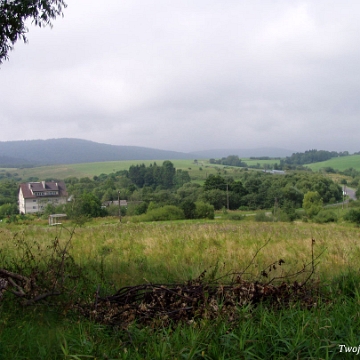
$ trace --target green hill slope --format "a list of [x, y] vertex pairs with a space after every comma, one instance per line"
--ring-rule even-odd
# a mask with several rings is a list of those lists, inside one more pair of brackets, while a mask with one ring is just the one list
[[306, 166], [310, 168], [314, 171], [317, 171], [323, 169], [321, 168], [330, 167], [342, 171], [349, 168], [353, 168], [360, 171], [360, 155], [352, 155], [348, 156], [340, 157], [333, 158], [329, 160], [321, 162], [305, 165]]

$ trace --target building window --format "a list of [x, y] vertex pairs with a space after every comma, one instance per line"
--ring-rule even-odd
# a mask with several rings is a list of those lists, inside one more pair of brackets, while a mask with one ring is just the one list
[[33, 202], [36, 202], [38, 200], [34, 199]]

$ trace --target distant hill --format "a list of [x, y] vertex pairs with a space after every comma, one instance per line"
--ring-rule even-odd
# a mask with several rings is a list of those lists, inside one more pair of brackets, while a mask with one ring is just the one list
[[7, 168], [18, 167], [16, 168], [33, 166], [34, 164], [31, 162], [25, 159], [21, 158], [15, 158], [13, 157], [0, 155], [0, 167]]
[[264, 156], [273, 157], [281, 157], [281, 158], [292, 155], [293, 151], [285, 149], [264, 147], [265, 148], [249, 149], [218, 149], [199, 151], [193, 152], [193, 157], [203, 158], [207, 159], [214, 158], [216, 159], [229, 156], [230, 155], [236, 155], [241, 158], [260, 157]]
[[162, 150], [143, 147], [131, 146], [121, 146], [105, 144], [81, 139], [62, 138], [60, 139], [38, 140], [31, 140], [0, 142], [0, 167], [7, 168], [15, 168], [39, 166], [65, 164], [73, 164], [95, 162], [117, 161], [130, 160], [152, 160], [205, 159], [226, 157], [230, 155], [237, 155], [241, 158], [245, 158], [262, 156], [277, 157], [285, 157], [291, 155], [293, 152], [289, 150], [273, 148], [245, 149], [224, 149], [200, 151], [188, 153]]
[[118, 146], [98, 143], [90, 141], [78, 139], [62, 138], [63, 139], [36, 140], [0, 142], [0, 167], [24, 167], [63, 164], [71, 164], [93, 162], [132, 160], [156, 160], [179, 159], [193, 159], [192, 154], [154, 149], [144, 147], [128, 146]]

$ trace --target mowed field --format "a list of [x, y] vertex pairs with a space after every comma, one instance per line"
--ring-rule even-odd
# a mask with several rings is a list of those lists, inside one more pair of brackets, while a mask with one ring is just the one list
[[[154, 162], [161, 166], [164, 160], [128, 160], [126, 161], [120, 161], [98, 162], [75, 164], [54, 165], [28, 168], [0, 168], [0, 173], [9, 173], [18, 177], [25, 181], [28, 179], [36, 177], [40, 179], [64, 179], [70, 177], [75, 177], [79, 178], [86, 177], [92, 178], [101, 174], [108, 174], [123, 170], [128, 170], [133, 165], [139, 165], [144, 164], [148, 166]], [[232, 176], [236, 179], [241, 168], [222, 165], [210, 164], [208, 159], [198, 160], [196, 164], [193, 160], [174, 160], [168, 159], [173, 163], [175, 168], [188, 171], [192, 181], [199, 182], [203, 182], [209, 174], [218, 174], [220, 170], [222, 175], [226, 174]], [[270, 166], [275, 163], [279, 163], [279, 160], [257, 160], [243, 159], [250, 167], [259, 164], [262, 166], [266, 164]]]
[[[136, 160], [130, 160], [128, 161], [98, 162], [90, 163], [45, 166], [39, 167], [15, 169], [0, 169], [0, 174], [8, 172], [19, 177], [25, 181], [33, 177], [36, 177], [40, 179], [63, 179], [74, 176], [78, 178], [87, 177], [92, 178], [101, 174], [108, 174], [123, 170], [128, 170], [133, 165], [139, 165], [144, 164], [147, 166], [154, 163], [161, 165], [164, 161]], [[196, 182], [203, 182], [209, 174], [216, 174], [226, 169], [226, 173], [236, 178], [236, 174], [239, 172], [241, 168], [231, 167], [220, 165], [215, 165], [209, 164], [208, 160], [198, 160], [197, 164], [192, 160], [169, 160], [174, 164], [174, 168], [188, 171], [192, 180]]]
[[[163, 164], [163, 160], [128, 160], [126, 161], [119, 161], [99, 162], [75, 164], [54, 165], [28, 168], [0, 168], [0, 174], [8, 173], [15, 175], [23, 181], [36, 177], [40, 179], [63, 179], [74, 176], [78, 178], [87, 177], [92, 178], [101, 174], [107, 174], [129, 169], [131, 165], [136, 165], [145, 164], [147, 167], [155, 162], [159, 165]], [[192, 160], [176, 160], [168, 159], [174, 164], [175, 168], [188, 171], [192, 181], [202, 183], [209, 174], [218, 174], [231, 176], [236, 180], [242, 168], [234, 167], [223, 165], [210, 164], [208, 159], [198, 159], [197, 163]], [[315, 171], [320, 171], [327, 166], [341, 171], [349, 168], [353, 168], [360, 171], [360, 155], [352, 155], [350, 156], [334, 158], [327, 161], [304, 165]], [[259, 164], [262, 168], [266, 164], [270, 169], [275, 163], [279, 164], [280, 160], [277, 159], [263, 160], [241, 159], [250, 166], [255, 166]]]
[[[131, 165], [139, 165], [144, 164], [147, 166], [156, 162], [159, 166], [164, 162], [161, 160], [129, 160], [127, 161], [120, 161], [98, 162], [75, 164], [54, 165], [30, 168], [12, 169], [9, 168], [5, 169], [0, 169], [0, 172], [8, 172], [11, 174], [15, 174], [25, 180], [31, 177], [37, 177], [40, 179], [52, 178], [63, 179], [74, 176], [79, 178], [86, 177], [92, 178], [94, 176], [98, 176], [101, 174], [107, 174], [129, 169]], [[198, 165], [196, 165], [193, 160], [171, 160], [176, 169], [199, 171], [202, 163], [200, 160]]]
[[356, 170], [360, 170], [360, 155], [352, 155], [350, 156], [349, 156], [333, 158], [329, 160], [322, 162], [306, 165], [306, 166], [310, 168], [314, 171], [318, 171], [326, 167], [331, 167], [334, 169], [342, 171], [346, 169], [353, 168]]

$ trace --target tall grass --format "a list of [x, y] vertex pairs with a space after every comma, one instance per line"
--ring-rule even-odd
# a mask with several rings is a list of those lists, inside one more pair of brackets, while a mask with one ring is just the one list
[[[99, 220], [76, 229], [73, 236], [71, 254], [79, 265], [100, 264], [117, 287], [142, 283], [146, 279], [151, 282], [180, 281], [199, 275], [203, 270], [212, 268], [217, 263], [221, 264], [219, 271], [224, 273], [231, 270], [240, 271], [250, 263], [256, 250], [269, 240], [269, 244], [259, 253], [249, 270], [255, 276], [268, 264], [280, 258], [285, 260], [284, 271], [291, 271], [299, 268], [311, 259], [311, 240], [315, 239], [315, 255], [322, 253], [317, 269], [319, 276], [335, 276], [341, 273], [345, 267], [356, 268], [360, 252], [358, 241], [359, 232], [358, 228], [334, 224], [304, 224], [239, 222], [223, 221], [196, 221], [141, 223], [120, 223], [114, 220], [105, 222]], [[11, 225], [1, 227], [0, 240], [1, 254], [13, 257], [18, 257], [15, 239], [21, 237], [46, 248], [51, 240], [56, 237], [65, 242], [69, 234], [65, 228], [32, 225], [24, 226]]]
[[[250, 306], [238, 309], [241, 320], [235, 324], [220, 320], [213, 322], [202, 320], [180, 324], [176, 327], [156, 328], [133, 326], [126, 330], [103, 326], [77, 316], [63, 308], [42, 306], [20, 308], [10, 301], [0, 302], [0, 358], [13, 359], [182, 359], [330, 359], [345, 358], [344, 354], [339, 352], [339, 345], [358, 346], [360, 319], [358, 312], [359, 295], [358, 288], [359, 228], [342, 225], [326, 224], [233, 222], [229, 221], [190, 221], [154, 223], [123, 223], [110, 219], [99, 219], [75, 229], [70, 251], [76, 263], [83, 267], [91, 280], [89, 294], [94, 294], [99, 284], [101, 294], [106, 295], [121, 287], [148, 282], [158, 283], [181, 282], [197, 277], [205, 268], [215, 278], [230, 272], [243, 270], [250, 264], [247, 272], [252, 279], [260, 278], [261, 270], [280, 258], [285, 260], [285, 264], [272, 275], [279, 276], [301, 269], [303, 265], [311, 260], [311, 242], [315, 239], [314, 256], [321, 254], [315, 275], [323, 282], [325, 297], [310, 311], [295, 304], [290, 308], [279, 310], [269, 308], [264, 304], [257, 307]], [[30, 246], [36, 244], [37, 254], [48, 251], [48, 245], [56, 236], [61, 242], [68, 240], [69, 232], [65, 227], [48, 227], [40, 222], [35, 225], [0, 225], [0, 266], [10, 265], [23, 257], [17, 239], [25, 239]], [[254, 259], [254, 254], [268, 241], [269, 242]]]

